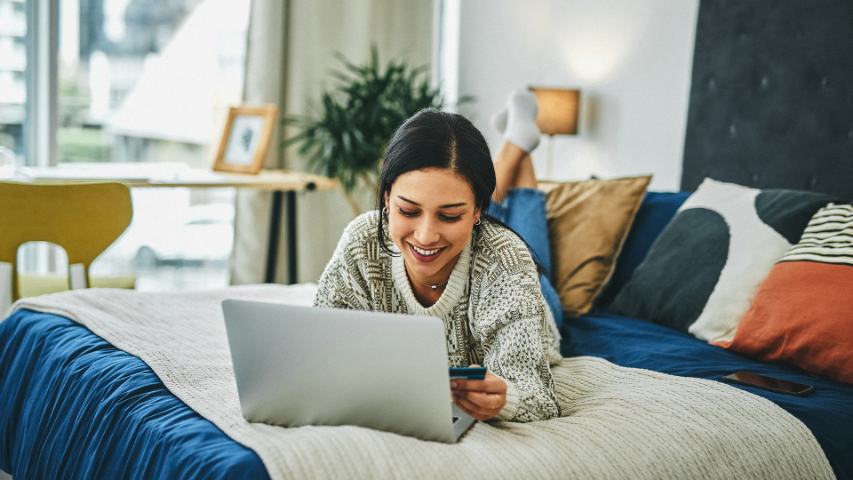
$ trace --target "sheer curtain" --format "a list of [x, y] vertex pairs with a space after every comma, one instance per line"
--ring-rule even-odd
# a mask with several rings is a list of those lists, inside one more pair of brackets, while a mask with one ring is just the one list
[[[432, 60], [434, 2], [423, 0], [253, 0], [248, 44], [244, 98], [246, 103], [277, 103], [283, 114], [303, 114], [311, 111], [322, 91], [335, 84], [328, 73], [339, 65], [332, 55], [339, 51], [352, 61], [361, 62], [367, 59], [372, 43], [378, 46], [381, 59], [404, 58], [414, 65], [428, 64]], [[345, 225], [352, 219], [351, 209], [337, 191], [325, 192], [306, 192], [298, 194], [297, 210], [298, 282], [316, 281], [329, 258]], [[232, 285], [263, 282], [270, 213], [271, 195], [267, 193], [239, 192], [237, 201], [236, 234], [231, 275]], [[280, 131], [274, 136], [265, 164], [267, 168], [287, 168], [293, 170], [306, 170], [305, 162], [292, 151], [282, 152], [278, 146], [285, 132]], [[275, 281], [284, 282], [286, 278], [285, 234], [281, 232]], [[371, 205], [373, 192], [357, 192], [362, 205]]]

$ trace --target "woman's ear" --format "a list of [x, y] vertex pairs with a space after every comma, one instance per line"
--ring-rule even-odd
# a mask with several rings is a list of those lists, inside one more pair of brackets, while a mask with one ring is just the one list
[[384, 196], [383, 202], [383, 206], [385, 209], [389, 209], [390, 207], [390, 192], [386, 192]]

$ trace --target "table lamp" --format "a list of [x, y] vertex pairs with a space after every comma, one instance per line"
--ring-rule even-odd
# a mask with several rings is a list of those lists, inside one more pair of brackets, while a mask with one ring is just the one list
[[547, 166], [548, 174], [550, 175], [553, 151], [553, 135], [576, 135], [578, 130], [578, 123], [580, 100], [580, 89], [535, 87], [531, 86], [529, 90], [536, 96], [538, 111], [536, 122], [541, 133], [550, 137], [548, 143]]

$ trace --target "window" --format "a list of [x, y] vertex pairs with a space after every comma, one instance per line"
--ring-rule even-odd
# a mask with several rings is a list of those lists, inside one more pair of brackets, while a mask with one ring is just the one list
[[27, 91], [25, 75], [27, 64], [26, 46], [27, 22], [24, 0], [0, 0], [0, 149], [5, 149], [0, 155], [20, 157], [24, 156], [24, 127], [26, 120], [26, 111]]
[[223, 117], [228, 105], [239, 102], [242, 86], [244, 53], [249, 4], [247, 0], [172, 0], [167, 2], [138, 0], [64, 0], [60, 12], [58, 108], [58, 162], [99, 161], [172, 161], [207, 167], [209, 142], [218, 132], [217, 120]]
[[[0, 146], [6, 146], [21, 158], [21, 163], [40, 164], [43, 155], [28, 155], [26, 136], [35, 135], [37, 141], [48, 142], [38, 134], [42, 129], [28, 127], [26, 112], [42, 111], [26, 107], [26, 65], [44, 64], [31, 57], [48, 52], [57, 59], [49, 73], [56, 82], [56, 98], [46, 109], [52, 117], [48, 134], [56, 144], [52, 152], [55, 163], [174, 162], [206, 169], [228, 107], [241, 99], [250, 0], [85, 0], [31, 1], [41, 7], [27, 5], [24, 0], [0, 0]], [[233, 233], [233, 190], [159, 189], [133, 190], [134, 221], [123, 236], [93, 264], [92, 275], [136, 273], [139, 289], [169, 289], [227, 285]], [[26, 48], [26, 41], [43, 37], [39, 29], [52, 23], [57, 25], [48, 49]], [[26, 21], [33, 12], [53, 20], [46, 22]], [[37, 8], [53, 8], [57, 11], [37, 12]], [[29, 261], [29, 265], [45, 263]]]

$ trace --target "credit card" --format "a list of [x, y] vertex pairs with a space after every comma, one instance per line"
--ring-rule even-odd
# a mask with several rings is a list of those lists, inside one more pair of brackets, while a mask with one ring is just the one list
[[487, 369], [484, 367], [451, 367], [449, 370], [450, 379], [461, 379], [484, 380]]

